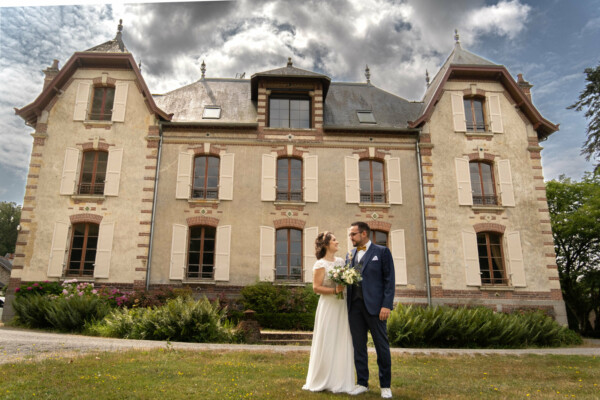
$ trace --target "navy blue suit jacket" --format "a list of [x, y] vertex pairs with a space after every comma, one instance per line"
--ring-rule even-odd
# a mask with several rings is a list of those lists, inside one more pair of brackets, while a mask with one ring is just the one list
[[[386, 247], [371, 243], [368, 249], [361, 259], [361, 274], [363, 279], [361, 282], [364, 301], [367, 311], [372, 315], [379, 315], [381, 308], [384, 307], [392, 310], [395, 291], [395, 276], [393, 259], [390, 250]], [[351, 309], [353, 286], [348, 286], [347, 298], [348, 310]], [[356, 252], [356, 248], [351, 251], [350, 257], [353, 261], [353, 266], [358, 262], [355, 260]]]

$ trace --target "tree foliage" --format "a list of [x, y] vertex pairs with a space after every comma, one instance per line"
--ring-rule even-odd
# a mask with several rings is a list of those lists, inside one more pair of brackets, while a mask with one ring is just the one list
[[21, 216], [21, 206], [16, 205], [14, 202], [0, 202], [0, 256], [4, 256], [8, 253], [14, 253], [17, 240], [17, 227], [19, 224]]
[[[584, 91], [579, 95], [579, 100], [567, 108], [581, 111], [586, 108], [585, 116], [588, 120], [587, 137], [582, 149], [582, 153], [588, 161], [593, 157], [596, 161], [600, 160], [600, 64], [595, 68], [586, 68], [585, 71], [587, 84]], [[600, 163], [596, 163], [596, 173], [600, 167]]]
[[[554, 180], [547, 182], [546, 189], [560, 280], [571, 328], [590, 333], [591, 327], [588, 321], [589, 312], [596, 309], [596, 314], [600, 316], [600, 297], [598, 293], [600, 284], [600, 176], [586, 173], [580, 182], [573, 181], [561, 174], [558, 181]], [[596, 324], [596, 332], [600, 333], [600, 324]]]

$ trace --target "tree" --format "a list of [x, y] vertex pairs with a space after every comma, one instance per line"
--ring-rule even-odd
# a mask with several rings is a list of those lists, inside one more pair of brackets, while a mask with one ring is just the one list
[[580, 182], [575, 182], [561, 174], [558, 181], [553, 180], [546, 183], [547, 197], [551, 222], [560, 281], [564, 300], [566, 305], [570, 328], [584, 332], [589, 332], [591, 328], [588, 321], [588, 316], [591, 310], [600, 310], [598, 292], [598, 271], [600, 271], [600, 175], [586, 173]]
[[0, 202], [0, 256], [4, 256], [8, 253], [14, 253], [17, 240], [17, 233], [18, 235], [17, 226], [19, 225], [21, 216], [21, 206], [17, 206], [15, 202]]
[[[593, 158], [597, 161], [600, 161], [600, 64], [595, 68], [586, 68], [584, 71], [587, 76], [586, 79], [588, 83], [584, 91], [580, 95], [578, 101], [566, 109], [574, 109], [581, 112], [585, 106], [587, 109], [584, 116], [588, 119], [587, 138], [583, 146], [581, 154], [586, 156], [586, 160]], [[600, 167], [600, 162], [597, 162], [594, 170], [599, 173]]]

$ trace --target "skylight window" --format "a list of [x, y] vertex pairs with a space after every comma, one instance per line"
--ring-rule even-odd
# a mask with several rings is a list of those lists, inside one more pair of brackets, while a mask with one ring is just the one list
[[221, 115], [221, 107], [217, 106], [208, 106], [204, 108], [202, 118], [205, 119], [219, 119]]
[[357, 115], [360, 123], [363, 124], [375, 124], [376, 122], [375, 118], [372, 111], [357, 111]]

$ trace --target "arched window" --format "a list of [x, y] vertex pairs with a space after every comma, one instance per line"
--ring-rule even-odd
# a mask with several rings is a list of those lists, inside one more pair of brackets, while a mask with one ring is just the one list
[[384, 178], [383, 163], [376, 160], [366, 159], [368, 160], [360, 160], [359, 164], [360, 194], [360, 203], [384, 203], [386, 202]]
[[464, 105], [466, 124], [466, 131], [485, 131], [484, 106], [484, 101], [480, 98], [467, 97], [469, 98], [464, 98]]
[[492, 165], [481, 161], [473, 161], [469, 163], [470, 171], [471, 185], [473, 196], [473, 205], [497, 205], [498, 203], [495, 187], [495, 183]]
[[194, 176], [192, 194], [192, 198], [201, 199], [218, 199], [218, 194], [220, 158], [211, 156], [196, 156], [194, 162]]
[[67, 273], [70, 276], [93, 276], [99, 232], [99, 225], [92, 223], [78, 223], [72, 225], [72, 234]]
[[491, 285], [504, 285], [508, 282], [504, 265], [504, 261], [502, 245], [502, 235], [495, 232], [481, 232], [477, 234], [477, 243], [479, 258], [479, 262], [481, 277], [481, 283]]
[[384, 231], [372, 230], [371, 229], [371, 233], [370, 238], [371, 242], [379, 245], [388, 247], [388, 233]]
[[277, 195], [276, 199], [280, 201], [303, 201], [302, 184], [302, 160], [294, 158], [279, 158], [277, 161]]
[[187, 279], [213, 279], [214, 273], [214, 262], [215, 244], [216, 228], [209, 226], [192, 226], [190, 229], [188, 253], [187, 274]]
[[81, 194], [100, 195], [104, 193], [104, 188], [105, 184], [108, 153], [103, 151], [87, 151], [83, 153], [83, 156], [78, 193]]
[[276, 230], [276, 280], [301, 280], [302, 278], [302, 230], [289, 228], [285, 228]]
[[89, 118], [90, 120], [111, 121], [112, 115], [115, 92], [115, 87], [110, 87], [96, 86], [93, 88], [92, 103]]

